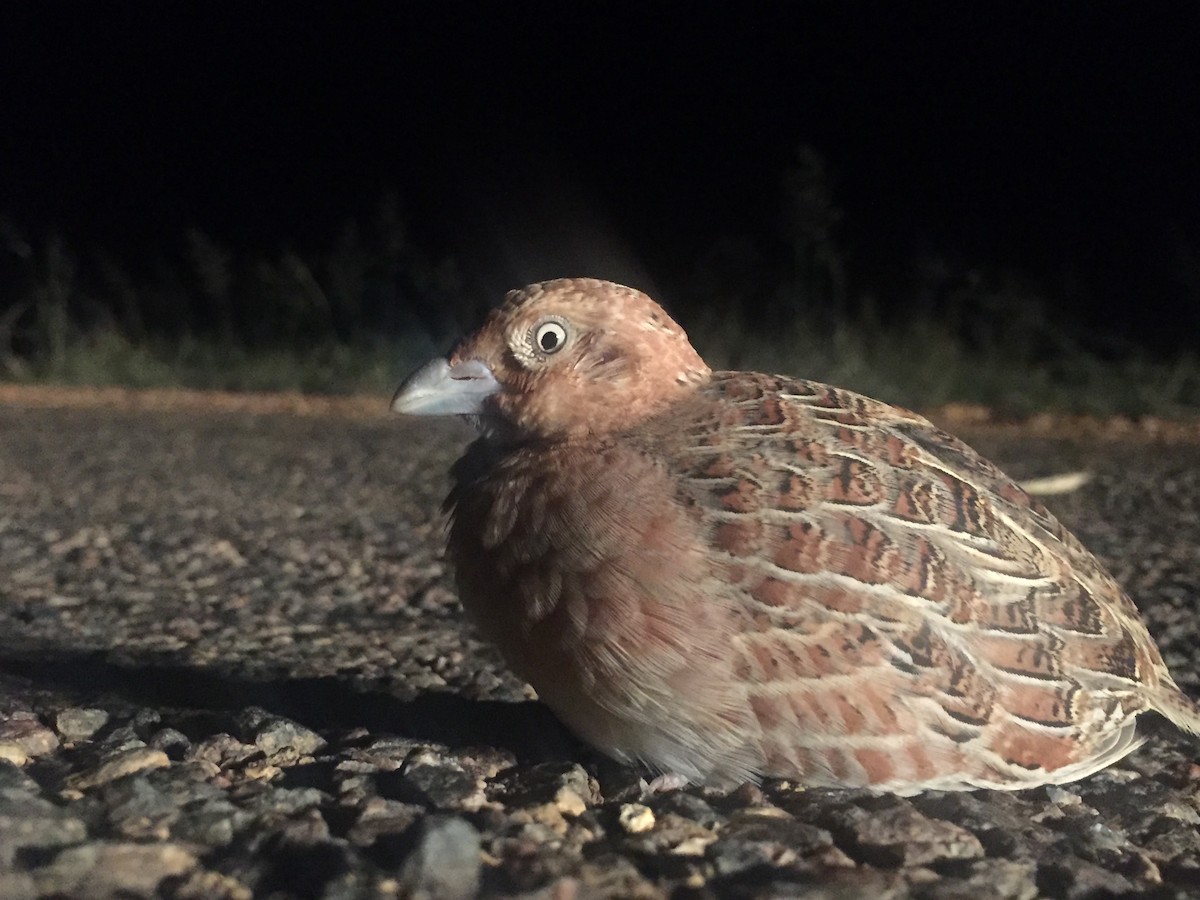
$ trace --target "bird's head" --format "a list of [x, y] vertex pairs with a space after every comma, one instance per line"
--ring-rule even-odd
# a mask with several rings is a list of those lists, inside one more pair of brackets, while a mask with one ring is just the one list
[[509, 293], [504, 304], [489, 315], [480, 329], [459, 343], [448, 358], [431, 361], [404, 380], [392, 403], [393, 411], [413, 415], [460, 415], [480, 417], [488, 428], [520, 437], [553, 439], [605, 433], [630, 427], [668, 405], [706, 381], [711, 372], [690, 344], [684, 331], [651, 298], [634, 289], [599, 280], [578, 278], [543, 282]]

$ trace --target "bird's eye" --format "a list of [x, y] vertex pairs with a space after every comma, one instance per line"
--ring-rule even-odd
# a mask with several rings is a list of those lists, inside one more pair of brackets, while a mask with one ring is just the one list
[[539, 351], [545, 354], [552, 354], [557, 352], [566, 344], [567, 334], [565, 327], [557, 321], [546, 321], [537, 326], [534, 332], [534, 344]]

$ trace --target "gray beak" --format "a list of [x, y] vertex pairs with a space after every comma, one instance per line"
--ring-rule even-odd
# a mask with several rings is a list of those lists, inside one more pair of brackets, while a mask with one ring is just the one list
[[443, 359], [434, 359], [407, 377], [392, 400], [391, 409], [398, 413], [409, 415], [482, 415], [484, 399], [499, 391], [500, 387], [487, 365], [474, 360], [466, 360], [452, 365]]

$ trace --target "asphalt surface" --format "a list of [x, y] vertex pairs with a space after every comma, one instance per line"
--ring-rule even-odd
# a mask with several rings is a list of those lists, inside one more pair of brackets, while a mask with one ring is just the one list
[[[581, 748], [463, 625], [441, 550], [446, 469], [472, 435], [456, 422], [408, 423], [386, 416], [386, 403], [221, 403], [194, 396], [145, 402], [9, 390], [0, 397], [0, 897], [462, 897], [476, 894], [545, 897], [1200, 897], [1200, 743], [1150, 722], [1150, 743], [1121, 764], [1075, 785], [1016, 793], [929, 794], [905, 800], [847, 791], [802, 791], [776, 781], [724, 795], [691, 788], [649, 795], [639, 777]], [[1046, 502], [1107, 564], [1139, 604], [1181, 686], [1200, 697], [1200, 444], [1186, 438], [1041, 423], [1038, 427], [960, 426], [954, 429], [1018, 478], [1088, 469], [1091, 482]]]

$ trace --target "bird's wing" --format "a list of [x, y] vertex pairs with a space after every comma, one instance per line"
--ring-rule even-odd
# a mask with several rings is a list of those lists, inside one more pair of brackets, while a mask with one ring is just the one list
[[1139, 683], [1155, 681], [1166, 670], [1133, 605], [1101, 566], [1035, 499], [971, 449], [915, 414], [819, 383], [742, 373], [718, 373], [697, 403], [683, 409], [654, 439], [656, 452], [668, 456], [682, 500], [700, 522], [719, 581], [741, 600], [747, 622], [736, 640], [741, 676], [752, 686], [750, 702], [764, 731], [765, 756], [775, 769], [822, 772], [830, 783], [942, 786], [1066, 780], [1078, 767], [1098, 767], [1128, 752], [1136, 738], [1121, 724], [1146, 705]]

